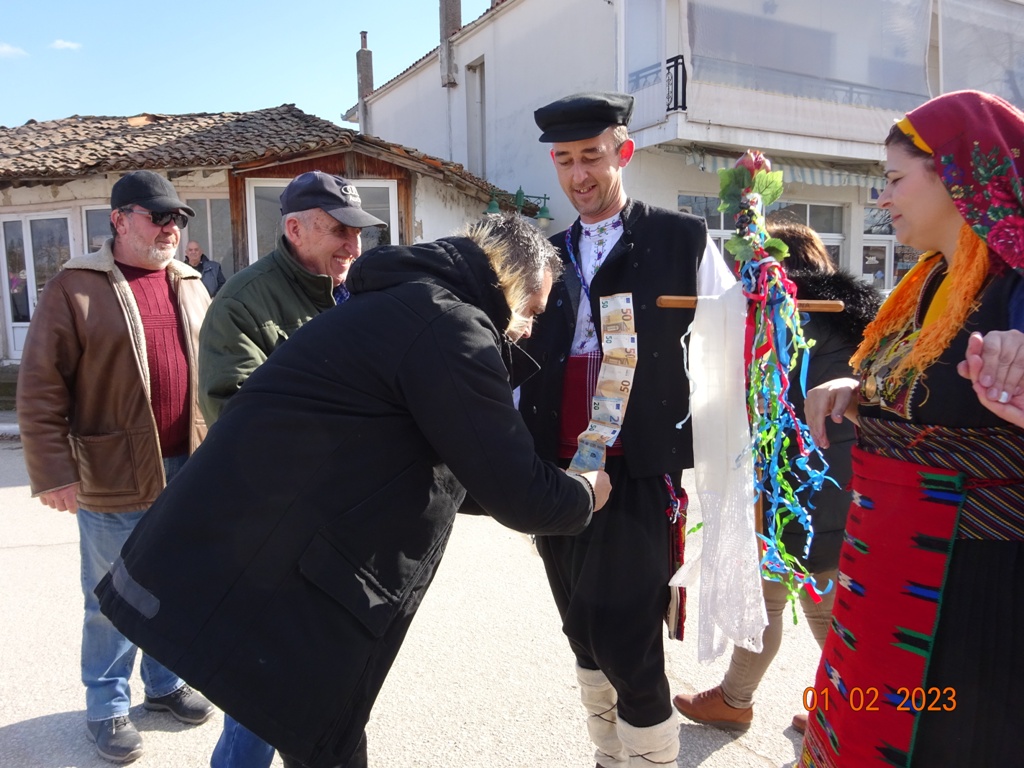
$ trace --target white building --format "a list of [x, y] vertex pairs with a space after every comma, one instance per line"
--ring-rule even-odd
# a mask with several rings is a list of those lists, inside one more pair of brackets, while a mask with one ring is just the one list
[[565, 228], [576, 216], [558, 187], [546, 146], [538, 143], [533, 110], [557, 98], [581, 90], [620, 90], [637, 97], [631, 132], [639, 150], [626, 171], [626, 192], [653, 205], [684, 208], [707, 217], [711, 231], [722, 240], [731, 235], [731, 225], [717, 212], [718, 168], [729, 167], [746, 148], [761, 149], [784, 174], [786, 192], [771, 214], [807, 223], [820, 233], [838, 262], [887, 289], [908, 269], [915, 254], [896, 245], [885, 215], [873, 204], [884, 183], [882, 142], [894, 119], [938, 93], [965, 88], [993, 91], [1018, 104], [1024, 103], [1024, 0], [537, 0], [496, 0], [479, 19], [461, 27], [459, 0], [440, 0], [441, 45], [376, 90], [366, 69], [370, 51], [360, 50], [360, 99], [343, 118], [361, 123], [361, 130], [458, 163], [500, 187], [549, 196], [556, 227]]

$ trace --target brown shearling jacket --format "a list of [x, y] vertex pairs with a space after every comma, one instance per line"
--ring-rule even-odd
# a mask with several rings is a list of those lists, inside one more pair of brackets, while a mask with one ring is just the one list
[[[17, 387], [17, 416], [33, 496], [79, 482], [78, 504], [96, 512], [123, 512], [145, 509], [154, 501], [166, 484], [155, 419], [150, 404], [150, 383], [142, 321], [131, 289], [114, 261], [109, 238], [100, 251], [70, 259], [41, 292], [26, 338]], [[210, 299], [198, 273], [183, 262], [173, 261], [167, 267], [184, 331], [189, 371], [189, 454], [195, 450], [206, 434], [206, 426], [198, 406], [197, 356], [199, 331]]]

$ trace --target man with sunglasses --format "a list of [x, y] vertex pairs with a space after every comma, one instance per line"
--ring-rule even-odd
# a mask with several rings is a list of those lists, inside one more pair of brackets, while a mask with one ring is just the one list
[[[358, 192], [350, 181], [318, 170], [301, 174], [290, 182], [281, 195], [281, 235], [275, 250], [227, 280], [206, 317], [200, 337], [199, 364], [201, 397], [200, 403], [208, 423], [212, 425], [228, 402], [249, 376], [282, 344], [306, 322], [349, 298], [344, 283], [353, 262], [361, 255], [361, 229], [386, 224], [363, 210]], [[225, 713], [223, 730], [211, 757], [211, 768], [269, 768], [276, 750]]]
[[[207, 434], [198, 405], [197, 351], [199, 330], [210, 299], [197, 271], [174, 259], [183, 227], [195, 212], [182, 201], [169, 181], [153, 171], [134, 171], [119, 179], [112, 187], [110, 223], [112, 235], [98, 252], [70, 258], [44, 288], [32, 315], [19, 372], [16, 408], [32, 493], [50, 508], [76, 515], [80, 534], [81, 584], [85, 600], [81, 668], [86, 694], [87, 735], [105, 759], [123, 764], [142, 755], [142, 740], [129, 717], [129, 682], [137, 649], [100, 612], [93, 589], [119, 555], [122, 545], [165, 486]], [[171, 671], [144, 654], [141, 663], [146, 709], [168, 712], [181, 722], [199, 725], [213, 715], [213, 705]]]

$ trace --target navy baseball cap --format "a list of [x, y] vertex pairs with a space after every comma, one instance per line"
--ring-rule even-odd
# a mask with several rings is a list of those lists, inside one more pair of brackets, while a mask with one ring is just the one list
[[312, 171], [301, 174], [291, 181], [280, 196], [281, 211], [282, 215], [318, 208], [346, 226], [361, 228], [373, 226], [386, 226], [385, 222], [364, 211], [361, 207], [361, 200], [355, 185], [343, 178], [318, 171]]
[[195, 217], [195, 211], [179, 198], [176, 191], [170, 181], [155, 172], [147, 170], [138, 170], [126, 174], [113, 185], [111, 195], [111, 208], [114, 210], [137, 204], [150, 211], [159, 213], [181, 211], [191, 217]]
[[628, 125], [634, 107], [634, 98], [627, 94], [612, 92], [585, 92], [564, 97], [536, 110], [534, 114], [536, 123], [543, 132], [539, 140], [547, 143], [575, 141], [595, 137], [608, 128], [620, 125]]

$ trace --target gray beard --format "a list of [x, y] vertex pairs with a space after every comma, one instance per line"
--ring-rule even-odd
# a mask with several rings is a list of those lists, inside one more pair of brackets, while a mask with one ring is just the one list
[[147, 267], [155, 269], [164, 269], [173, 260], [174, 254], [173, 249], [164, 249], [156, 246], [152, 246], [146, 250], [145, 254], [140, 257], [140, 261]]

